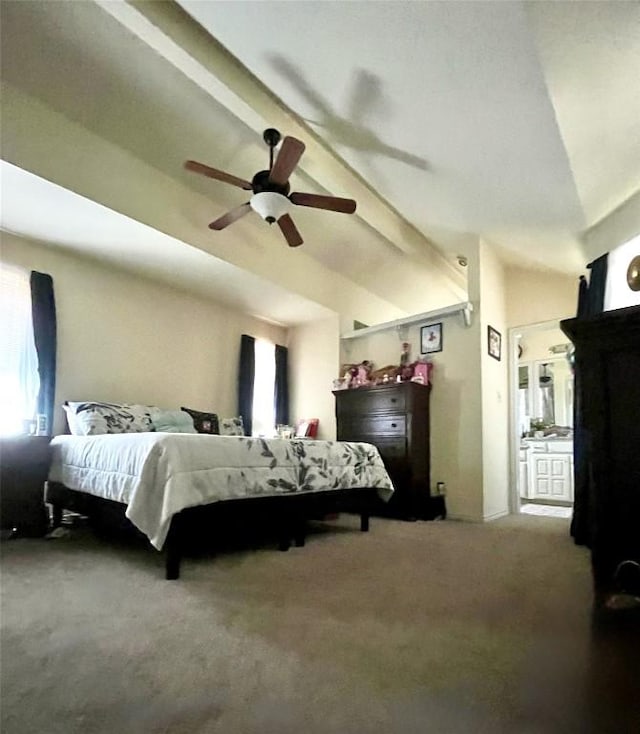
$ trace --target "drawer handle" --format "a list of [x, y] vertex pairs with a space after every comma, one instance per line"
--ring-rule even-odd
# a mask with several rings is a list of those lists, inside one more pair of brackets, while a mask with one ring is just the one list
[[392, 423], [391, 426], [392, 427], [394, 428], [398, 426], [397, 425], [396, 423]]
[[397, 399], [395, 398], [391, 398], [390, 402], [392, 403], [396, 403], [397, 401]]

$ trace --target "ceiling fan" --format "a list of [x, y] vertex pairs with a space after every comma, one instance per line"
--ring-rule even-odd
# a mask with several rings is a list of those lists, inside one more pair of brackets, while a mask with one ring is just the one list
[[285, 137], [274, 161], [274, 150], [281, 140], [281, 134], [277, 129], [269, 128], [263, 132], [263, 139], [270, 149], [269, 169], [257, 172], [251, 182], [192, 160], [185, 161], [186, 169], [238, 187], [254, 193], [249, 201], [233, 209], [208, 225], [212, 230], [222, 230], [246, 214], [252, 209], [270, 224], [277, 223], [290, 247], [295, 247], [303, 244], [303, 240], [288, 212], [291, 205], [310, 207], [350, 214], [356, 211], [356, 202], [351, 199], [297, 192], [290, 192], [289, 178], [299, 161], [305, 149], [304, 143], [292, 137]]

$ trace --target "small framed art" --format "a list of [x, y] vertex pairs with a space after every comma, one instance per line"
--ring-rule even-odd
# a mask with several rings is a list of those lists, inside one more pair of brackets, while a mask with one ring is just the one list
[[442, 351], [443, 345], [442, 322], [421, 327], [421, 354], [428, 354]]
[[497, 330], [490, 326], [488, 326], [488, 354], [495, 359], [499, 361], [501, 360], [501, 334]]

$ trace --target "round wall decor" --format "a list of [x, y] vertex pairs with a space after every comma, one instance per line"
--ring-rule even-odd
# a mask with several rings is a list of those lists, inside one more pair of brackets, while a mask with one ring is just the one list
[[632, 291], [640, 291], [640, 255], [636, 255], [631, 261], [627, 270], [627, 284]]

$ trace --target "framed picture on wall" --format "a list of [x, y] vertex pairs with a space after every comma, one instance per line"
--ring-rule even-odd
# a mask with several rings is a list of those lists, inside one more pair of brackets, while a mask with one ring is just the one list
[[443, 345], [442, 322], [421, 327], [421, 354], [428, 354], [442, 351]]
[[488, 326], [488, 354], [495, 359], [499, 361], [501, 360], [501, 334], [497, 330], [490, 326]]

